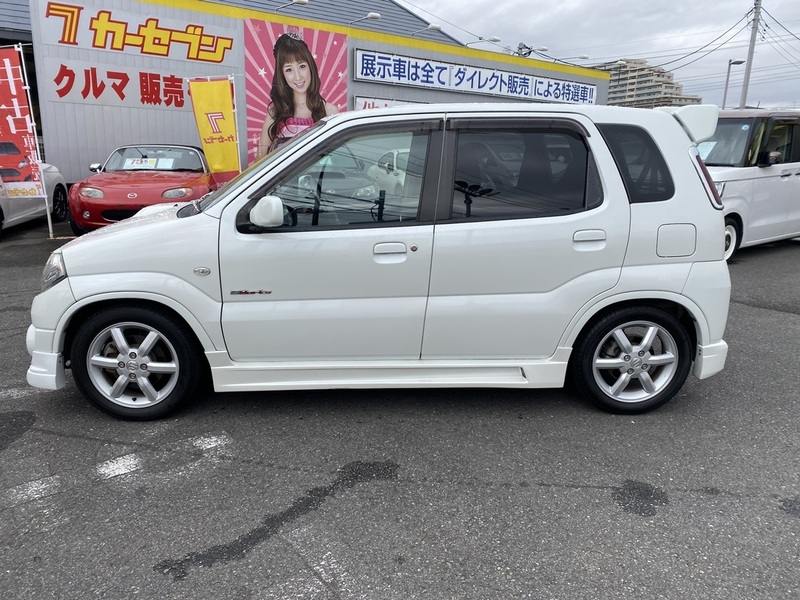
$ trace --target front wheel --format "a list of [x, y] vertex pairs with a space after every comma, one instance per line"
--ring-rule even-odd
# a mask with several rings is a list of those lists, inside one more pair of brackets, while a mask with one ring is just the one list
[[194, 392], [201, 375], [201, 356], [192, 341], [194, 337], [191, 331], [178, 319], [161, 310], [142, 307], [110, 307], [99, 311], [85, 321], [76, 334], [72, 344], [71, 363], [74, 379], [81, 392], [101, 410], [117, 417], [134, 420], [156, 419], [167, 415]]
[[73, 234], [77, 237], [84, 235], [87, 231], [76, 224], [73, 216], [70, 210], [68, 217], [70, 227]]
[[629, 307], [612, 312], [602, 318], [589, 329], [576, 345], [571, 366], [571, 376], [578, 391], [587, 395], [603, 409], [610, 412], [631, 414], [645, 412], [663, 405], [679, 391], [689, 374], [692, 359], [690, 338], [682, 324], [669, 312], [654, 307]]
[[57, 185], [54, 190], [53, 195], [51, 217], [54, 222], [60, 223], [66, 220], [69, 208], [66, 190], [61, 185]]
[[725, 220], [724, 243], [724, 259], [727, 260], [731, 258], [733, 254], [737, 251], [741, 242], [741, 237], [738, 224], [734, 218], [730, 217], [726, 217]]

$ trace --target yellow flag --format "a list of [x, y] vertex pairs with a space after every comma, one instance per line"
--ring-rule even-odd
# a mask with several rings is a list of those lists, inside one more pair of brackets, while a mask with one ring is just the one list
[[223, 79], [193, 79], [188, 82], [196, 122], [202, 146], [215, 180], [219, 183], [224, 183], [240, 172], [240, 163], [236, 121], [234, 113], [233, 86], [229, 78]]

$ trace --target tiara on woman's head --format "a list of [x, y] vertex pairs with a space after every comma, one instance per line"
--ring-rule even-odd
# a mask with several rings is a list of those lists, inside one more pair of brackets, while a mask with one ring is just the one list
[[293, 31], [287, 31], [289, 32], [282, 33], [277, 39], [274, 45], [273, 50], [273, 55], [277, 56], [278, 48], [284, 45], [297, 43], [301, 44], [305, 46], [305, 42], [303, 41], [302, 37], [299, 32]]

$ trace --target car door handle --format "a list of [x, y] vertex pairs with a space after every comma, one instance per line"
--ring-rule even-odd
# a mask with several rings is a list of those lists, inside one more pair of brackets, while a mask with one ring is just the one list
[[607, 236], [605, 230], [593, 229], [587, 230], [578, 230], [573, 235], [573, 243], [575, 251], [600, 251], [606, 247]]
[[792, 172], [788, 170], [785, 170], [780, 173], [780, 177], [783, 178], [790, 177], [792, 174]]
[[606, 234], [604, 230], [579, 230], [574, 233], [573, 238], [573, 242], [581, 242], [606, 241]]
[[373, 251], [374, 254], [405, 254], [407, 251], [406, 244], [399, 242], [386, 242], [384, 243], [380, 243], [375, 245]]

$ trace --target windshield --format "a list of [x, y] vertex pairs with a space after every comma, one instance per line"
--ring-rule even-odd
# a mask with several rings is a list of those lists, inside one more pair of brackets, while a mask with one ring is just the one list
[[322, 127], [325, 126], [326, 120], [321, 120], [277, 148], [260, 159], [254, 162], [237, 176], [228, 182], [220, 189], [202, 198], [198, 204], [200, 211], [204, 211], [214, 205], [223, 195], [221, 192], [236, 186], [242, 180], [250, 177], [253, 172], [262, 170], [264, 166], [270, 163], [276, 158], [295, 147], [303, 144], [305, 139], [313, 132]]
[[740, 118], [732, 118], [730, 119], [719, 119], [714, 135], [709, 139], [702, 142], [697, 145], [701, 158], [707, 166], [745, 166], [748, 155], [747, 151], [751, 140], [755, 123], [754, 119]]
[[104, 167], [104, 171], [110, 172], [121, 171], [145, 171], [149, 170], [162, 171], [184, 171], [201, 173], [205, 171], [203, 161], [198, 151], [194, 148], [174, 146], [130, 146], [117, 149], [109, 157]]

